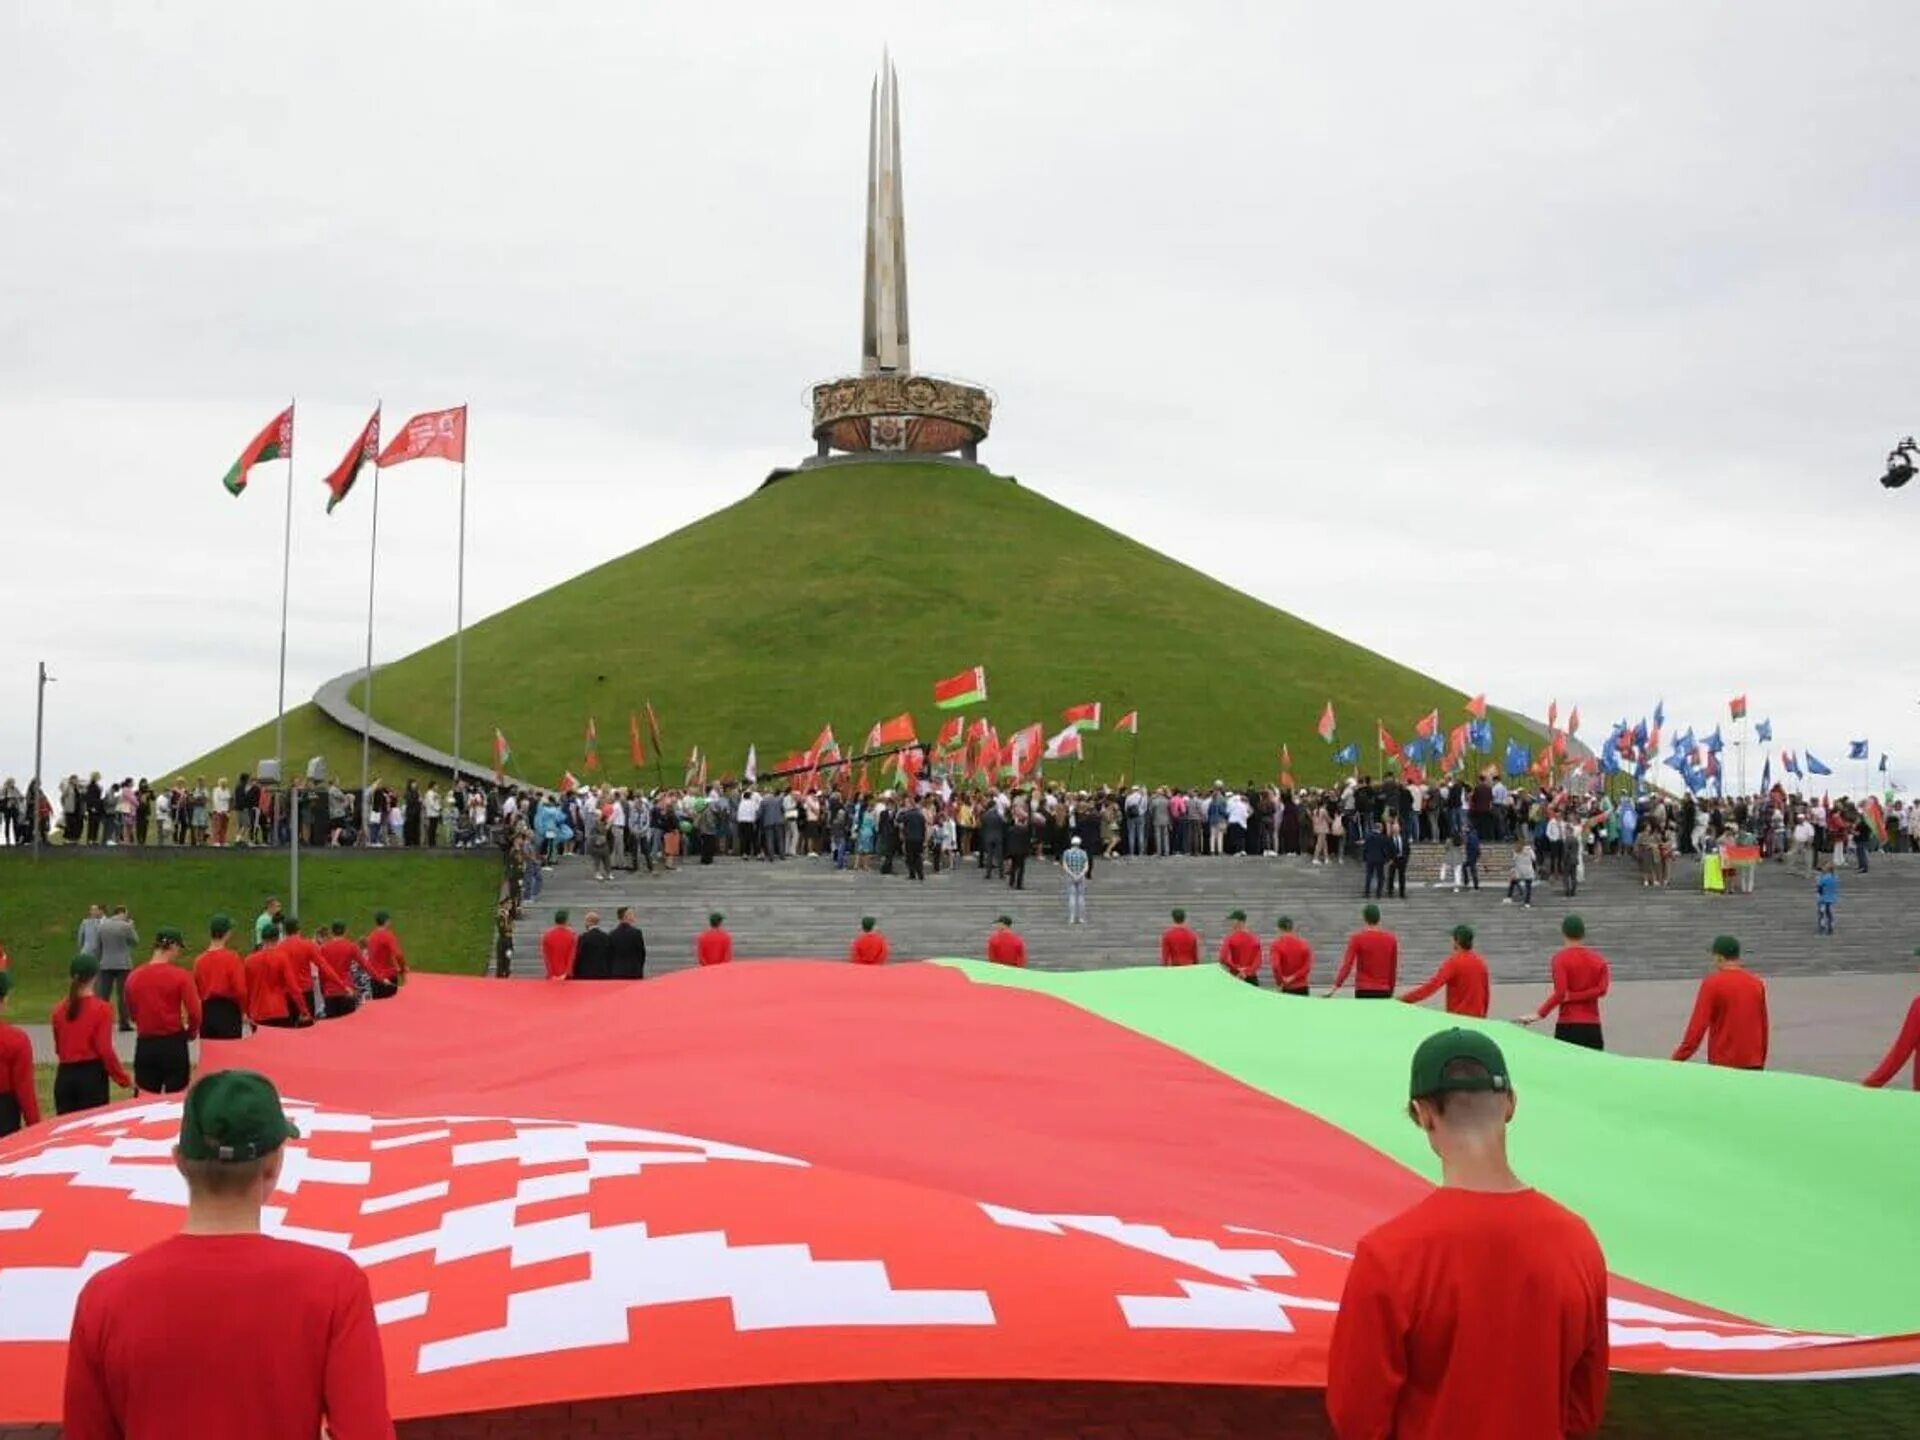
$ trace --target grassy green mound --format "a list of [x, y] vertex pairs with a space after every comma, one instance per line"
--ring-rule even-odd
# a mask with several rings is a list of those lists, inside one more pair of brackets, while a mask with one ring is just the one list
[[[1371, 771], [1376, 718], [1405, 741], [1415, 718], [1438, 706], [1447, 725], [1464, 719], [1460, 692], [1235, 590], [1019, 486], [981, 473], [907, 462], [795, 474], [677, 532], [486, 619], [467, 630], [464, 754], [480, 769], [490, 767], [493, 729], [508, 735], [515, 773], [550, 784], [566, 769], [582, 774], [584, 724], [594, 717], [608, 774], [628, 780], [627, 717], [651, 698], [665, 732], [664, 776], [677, 784], [692, 746], [704, 747], [715, 773], [740, 772], [750, 743], [764, 765], [805, 746], [831, 721], [844, 747], [858, 745], [876, 719], [910, 709], [930, 740], [941, 720], [930, 699], [932, 682], [978, 663], [988, 669], [991, 718], [1004, 736], [1035, 721], [1057, 730], [1065, 706], [1103, 701], [1109, 730], [1089, 737], [1079, 780], [1241, 781], [1274, 777], [1283, 741], [1301, 783], [1332, 778], [1331, 751], [1314, 733], [1323, 704], [1335, 701], [1341, 742], [1356, 740]], [[374, 694], [379, 721], [450, 750], [451, 639], [383, 668]], [[303, 738], [301, 750], [328, 754], [341, 775], [358, 777], [357, 743], [341, 750], [337, 733]], [[1142, 715], [1138, 751], [1110, 725], [1134, 707]], [[388, 759], [374, 767], [390, 778], [406, 771]]]
[[[335, 723], [310, 702], [289, 709], [285, 718], [285, 740], [289, 771], [300, 772], [314, 756], [324, 756], [332, 773], [348, 790], [358, 785], [361, 765], [360, 735]], [[272, 719], [202, 756], [151, 776], [156, 784], [181, 776], [190, 781], [202, 777], [210, 784], [220, 775], [232, 779], [243, 773], [257, 773], [259, 762], [275, 754], [275, 727]], [[411, 778], [425, 784], [434, 778], [445, 782], [445, 777], [374, 744], [369, 755], [373, 776], [398, 788]]]
[[[49, 857], [36, 864], [29, 856], [8, 849], [0, 855], [0, 934], [11, 957], [16, 986], [9, 1005], [14, 1021], [42, 1021], [65, 990], [67, 965], [74, 953], [76, 928], [91, 903], [127, 905], [144, 943], [163, 924], [181, 929], [192, 954], [204, 945], [208, 917], [222, 911], [247, 928], [268, 896], [289, 897], [286, 854], [201, 854], [185, 851], [121, 855], [111, 851]], [[387, 851], [363, 857], [302, 853], [300, 870], [302, 917], [309, 926], [342, 919], [355, 934], [365, 933], [375, 908], [390, 909], [411, 964], [430, 971], [480, 974], [492, 940], [492, 909], [499, 885], [499, 861], [490, 851], [471, 856], [406, 854]]]

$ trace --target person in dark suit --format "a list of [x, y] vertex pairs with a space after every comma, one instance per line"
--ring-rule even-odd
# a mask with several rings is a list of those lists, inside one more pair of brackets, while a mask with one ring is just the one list
[[927, 835], [927, 819], [924, 811], [918, 804], [906, 803], [901, 808], [898, 823], [898, 831], [905, 857], [908, 879], [924, 881], [924, 858]]
[[1384, 897], [1387, 867], [1393, 857], [1393, 846], [1386, 831], [1376, 826], [1367, 831], [1362, 848], [1364, 867], [1363, 898]]
[[1002, 878], [1008, 823], [995, 800], [990, 798], [983, 807], [979, 825], [980, 839], [979, 864], [989, 879]]
[[590, 910], [584, 917], [585, 928], [579, 936], [572, 975], [575, 980], [603, 980], [613, 978], [611, 943], [613, 938], [600, 927], [600, 915]]
[[1397, 889], [1398, 898], [1406, 899], [1406, 877], [1410, 855], [1410, 832], [1396, 815], [1388, 818], [1387, 836], [1390, 848], [1386, 881], [1386, 894], [1394, 894]]
[[643, 934], [634, 922], [632, 907], [623, 905], [617, 912], [617, 924], [609, 939], [611, 963], [611, 979], [644, 979], [646, 949]]
[[1031, 821], [1022, 812], [1016, 811], [1006, 835], [1006, 854], [1007, 876], [1010, 888], [1023, 890], [1027, 861], [1033, 849], [1033, 830]]

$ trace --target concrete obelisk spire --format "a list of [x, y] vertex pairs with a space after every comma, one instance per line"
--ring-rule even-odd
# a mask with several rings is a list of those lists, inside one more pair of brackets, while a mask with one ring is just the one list
[[863, 374], [906, 373], [910, 370], [907, 282], [901, 174], [897, 77], [889, 57], [883, 52], [883, 67], [873, 86], [870, 101], [870, 133], [866, 247], [863, 304]]

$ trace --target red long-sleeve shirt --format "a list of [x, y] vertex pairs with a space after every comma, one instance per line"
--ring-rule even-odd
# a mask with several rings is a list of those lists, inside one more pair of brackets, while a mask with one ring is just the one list
[[248, 955], [243, 962], [247, 981], [247, 1017], [257, 1025], [310, 1013], [310, 991], [304, 990], [278, 944], [258, 949]]
[[1199, 937], [1193, 930], [1183, 924], [1176, 924], [1163, 932], [1160, 944], [1160, 958], [1162, 966], [1188, 966], [1197, 964], [1199, 953]]
[[311, 995], [316, 972], [322, 968], [319, 946], [303, 935], [287, 935], [279, 942], [278, 949], [292, 975], [304, 994]]
[[318, 946], [322, 990], [323, 996], [332, 997], [348, 996], [355, 993], [351, 980], [352, 965], [363, 962], [361, 947], [351, 938], [343, 935], [330, 938]]
[[889, 947], [885, 936], [876, 931], [862, 933], [855, 938], [850, 949], [850, 961], [855, 964], [868, 965], [881, 965], [886, 963], [889, 955]]
[[351, 1259], [307, 1244], [256, 1235], [176, 1236], [94, 1275], [79, 1293], [67, 1357], [63, 1434], [71, 1440], [232, 1440], [255, 1436], [316, 1437], [324, 1424], [333, 1440], [392, 1440], [395, 1431], [387, 1406], [384, 1361], [366, 1277]]
[[1440, 1187], [1408, 1211], [1361, 1237], [1346, 1281], [1330, 1344], [1327, 1407], [1339, 1440], [1527, 1440], [1592, 1434], [1601, 1424], [1608, 1385], [1607, 1271], [1600, 1247], [1583, 1220], [1535, 1190], [1498, 1194]]
[[32, 1045], [25, 1031], [15, 1026], [0, 1021], [0, 1094], [11, 1094], [19, 1105], [24, 1126], [38, 1123], [40, 1115], [34, 1081]]
[[568, 925], [556, 924], [544, 931], [541, 940], [541, 950], [545, 973], [548, 979], [570, 979], [578, 946], [578, 936]]
[[201, 999], [189, 972], [167, 961], [150, 961], [135, 968], [126, 981], [127, 1005], [137, 1032], [140, 1036], [163, 1037], [184, 1034], [190, 1039], [198, 1035], [202, 1017]]
[[1356, 990], [1391, 991], [1395, 986], [1397, 974], [1397, 938], [1392, 932], [1369, 927], [1354, 933], [1350, 938], [1333, 986], [1336, 991], [1345, 984], [1350, 974], [1355, 974]]
[[210, 947], [195, 959], [193, 969], [194, 982], [202, 1002], [215, 997], [225, 998], [243, 1007], [246, 999], [247, 987], [245, 967], [239, 955], [222, 944]]
[[1764, 1067], [1768, 1055], [1769, 1023], [1764, 980], [1742, 967], [1730, 964], [1703, 978], [1685, 1034], [1671, 1058], [1685, 1062], [1706, 1039], [1709, 1065], [1751, 1069]]
[[1863, 1083], [1870, 1087], [1879, 1088], [1889, 1083], [1910, 1057], [1913, 1061], [1912, 1085], [1916, 1091], [1920, 1091], [1920, 996], [1916, 996], [1909, 1009], [1902, 1027], [1884, 1058]]
[[1257, 976], [1260, 967], [1262, 948], [1259, 937], [1244, 929], [1230, 930], [1223, 939], [1219, 954], [1219, 963], [1237, 976]]
[[723, 928], [710, 927], [696, 939], [696, 960], [701, 967], [730, 963], [733, 957], [733, 944], [731, 934]]
[[365, 966], [372, 978], [387, 984], [394, 984], [406, 971], [406, 958], [397, 938], [387, 926], [376, 926], [367, 936], [365, 944]]
[[1536, 1013], [1542, 1019], [1558, 1008], [1560, 1024], [1600, 1023], [1599, 1000], [1607, 994], [1610, 986], [1610, 967], [1603, 955], [1583, 945], [1575, 944], [1564, 948], [1553, 956], [1551, 966], [1554, 989]]
[[1024, 939], [1011, 930], [1002, 931], [997, 929], [989, 935], [986, 948], [986, 958], [991, 962], [1016, 968], [1025, 968], [1027, 961], [1027, 954]]
[[1483, 957], [1473, 950], [1457, 950], [1450, 954], [1431, 978], [1399, 997], [1405, 1002], [1418, 1004], [1436, 993], [1444, 986], [1446, 990], [1445, 1013], [1485, 1018], [1490, 1010], [1490, 981], [1488, 967]]
[[77, 1016], [68, 1020], [68, 1002], [62, 1000], [52, 1012], [51, 1020], [57, 1061], [64, 1064], [98, 1060], [104, 1065], [110, 1078], [122, 1087], [131, 1088], [132, 1083], [113, 1048], [113, 1011], [106, 1001], [89, 994], [81, 997]]
[[1292, 932], [1285, 932], [1275, 938], [1269, 948], [1269, 958], [1276, 984], [1283, 989], [1302, 989], [1309, 987], [1313, 958], [1312, 951], [1308, 943]]

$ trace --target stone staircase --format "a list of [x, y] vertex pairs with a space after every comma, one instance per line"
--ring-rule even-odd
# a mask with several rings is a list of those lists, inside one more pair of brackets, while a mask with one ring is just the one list
[[[544, 894], [527, 907], [516, 936], [514, 974], [541, 974], [538, 940], [556, 908], [568, 908], [575, 929], [593, 907], [610, 929], [617, 906], [631, 903], [648, 941], [648, 976], [688, 967], [708, 910], [725, 912], [738, 957], [843, 957], [864, 913], [875, 915], [897, 958], [980, 955], [995, 915], [1009, 913], [1024, 937], [1035, 969], [1078, 970], [1153, 963], [1170, 908], [1184, 906], [1211, 954], [1233, 908], [1243, 908], [1263, 938], [1272, 937], [1276, 916], [1288, 912], [1316, 952], [1316, 984], [1329, 980], [1348, 933], [1358, 925], [1362, 869], [1357, 863], [1314, 867], [1306, 858], [1154, 858], [1097, 862], [1090, 883], [1088, 925], [1067, 927], [1060, 871], [1046, 861], [1031, 860], [1023, 893], [986, 880], [970, 861], [917, 885], [896, 874], [836, 872], [824, 857], [770, 863], [729, 858], [596, 882], [583, 858], [567, 857], [545, 875]], [[1740, 935], [1755, 968], [1768, 975], [1907, 971], [1920, 933], [1920, 856], [1874, 856], [1869, 876], [1842, 872], [1837, 936], [1814, 936], [1812, 885], [1780, 864], [1763, 865], [1753, 897], [1704, 895], [1696, 860], [1676, 864], [1670, 890], [1644, 890], [1629, 857], [1592, 861], [1577, 900], [1566, 902], [1555, 883], [1537, 882], [1533, 910], [1502, 904], [1507, 862], [1482, 855], [1482, 891], [1458, 895], [1431, 886], [1440, 846], [1417, 850], [1406, 901], [1385, 901], [1386, 923], [1401, 936], [1404, 972], [1423, 977], [1444, 956], [1453, 925], [1471, 923], [1498, 981], [1543, 980], [1564, 913], [1577, 909], [1620, 979], [1697, 977], [1714, 934]]]

